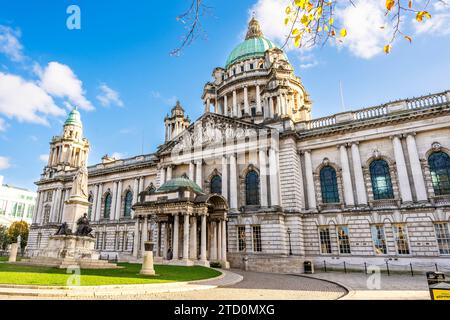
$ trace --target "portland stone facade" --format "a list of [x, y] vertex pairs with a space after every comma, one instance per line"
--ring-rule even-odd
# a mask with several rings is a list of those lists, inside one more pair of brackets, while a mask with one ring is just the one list
[[[94, 230], [96, 249], [105, 257], [128, 261], [141, 261], [146, 241], [153, 241], [155, 261], [185, 265], [219, 263], [225, 266], [242, 267], [245, 263], [250, 270], [281, 272], [302, 272], [305, 259], [320, 265], [361, 268], [372, 265], [383, 266], [388, 261], [392, 268], [407, 269], [411, 262], [418, 268], [450, 267], [450, 91], [387, 103], [379, 106], [341, 113], [318, 119], [311, 118], [312, 100], [283, 51], [264, 36], [257, 20], [251, 19], [245, 41], [232, 51], [224, 67], [214, 68], [210, 82], [205, 85], [202, 97], [204, 114], [192, 124], [179, 102], [165, 119], [165, 141], [154, 153], [121, 160], [105, 156], [100, 163], [88, 168], [89, 219]], [[65, 129], [63, 136], [53, 138], [49, 162], [38, 182], [38, 199], [29, 238], [28, 252], [31, 256], [46, 244], [59, 227], [75, 176], [87, 156], [89, 145], [80, 132]]]

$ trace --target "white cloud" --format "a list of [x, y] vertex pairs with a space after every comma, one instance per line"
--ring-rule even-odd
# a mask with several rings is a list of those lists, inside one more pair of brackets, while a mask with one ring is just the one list
[[111, 157], [116, 159], [117, 160], [124, 159], [126, 156], [126, 154], [118, 152], [114, 152], [111, 156]]
[[1, 156], [0, 157], [0, 170], [4, 170], [10, 168], [11, 166], [9, 158]]
[[374, 1], [359, 1], [355, 2], [355, 6], [348, 5], [344, 8], [339, 9], [336, 13], [337, 18], [342, 27], [347, 29], [348, 34], [341, 46], [347, 47], [353, 55], [366, 59], [369, 59], [383, 52], [383, 47], [389, 42], [392, 35], [392, 26], [388, 16], [385, 15], [385, 0], [376, 0]]
[[41, 87], [53, 96], [69, 100], [69, 102], [82, 109], [90, 111], [94, 109], [93, 105], [86, 99], [82, 81], [80, 81], [69, 66], [56, 62], [50, 62], [44, 70], [36, 70], [41, 78]]
[[99, 88], [101, 92], [98, 96], [97, 94], [97, 99], [100, 103], [103, 106], [107, 107], [113, 105], [115, 105], [119, 107], [123, 107], [124, 105], [123, 101], [120, 98], [120, 96], [118, 92], [112, 89], [108, 86], [105, 84], [101, 84]]
[[49, 159], [49, 154], [43, 154], [39, 156], [40, 161], [45, 162], [43, 163], [47, 163]]
[[7, 124], [6, 124], [5, 120], [0, 118], [0, 132], [4, 132], [6, 129]]
[[5, 54], [11, 61], [18, 62], [24, 60], [23, 47], [19, 40], [21, 35], [20, 31], [16, 30], [6, 26], [0, 25], [0, 53]]
[[56, 116], [65, 116], [65, 111], [57, 106], [55, 104], [51, 96], [50, 96], [40, 87], [36, 83], [22, 79], [21, 77], [15, 75], [2, 73], [0, 71], [0, 113], [1, 113], [10, 118], [15, 118], [21, 122], [28, 122], [48, 125], [48, 122], [46, 118], [47, 115]]
[[170, 106], [174, 106], [176, 103], [178, 99], [176, 96], [168, 97], [163, 96], [160, 92], [156, 91], [152, 91], [151, 94], [152, 97], [161, 101], [165, 104]]

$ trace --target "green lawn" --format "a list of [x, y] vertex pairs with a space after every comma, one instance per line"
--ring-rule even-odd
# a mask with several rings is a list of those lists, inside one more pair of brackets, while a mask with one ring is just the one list
[[[119, 265], [125, 268], [118, 269], [98, 270], [81, 270], [81, 286], [109, 285], [130, 284], [144, 284], [199, 280], [217, 277], [221, 274], [219, 271], [212, 269], [198, 266], [190, 267], [159, 265], [155, 265], [155, 271], [160, 276], [152, 277], [147, 277], [138, 275], [142, 265], [138, 264], [119, 263]], [[67, 274], [65, 269], [52, 268], [15, 265], [4, 263], [0, 263], [0, 284], [32, 285], [55, 286], [67, 286], [67, 281], [71, 274]]]

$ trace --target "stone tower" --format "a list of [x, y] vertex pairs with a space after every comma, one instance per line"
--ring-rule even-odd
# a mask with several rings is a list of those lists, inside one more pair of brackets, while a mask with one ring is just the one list
[[171, 116], [167, 115], [165, 119], [165, 143], [171, 140], [177, 136], [183, 131], [190, 126], [190, 118], [185, 116], [185, 112], [179, 101], [177, 101], [176, 106], [173, 107], [171, 111]]

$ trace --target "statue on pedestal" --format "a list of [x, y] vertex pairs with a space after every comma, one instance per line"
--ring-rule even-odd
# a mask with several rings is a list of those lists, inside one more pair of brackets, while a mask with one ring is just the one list
[[65, 221], [59, 228], [56, 234], [54, 235], [72, 235], [72, 232], [69, 227], [67, 223]]
[[87, 217], [87, 213], [85, 213], [83, 217], [79, 218], [77, 222], [77, 230], [75, 235], [78, 236], [86, 237], [90, 237], [94, 238], [94, 237], [91, 233], [93, 229], [90, 227], [88, 218]]
[[80, 197], [86, 199], [88, 198], [88, 171], [85, 162], [82, 162], [81, 166], [76, 174], [74, 178], [72, 187], [71, 192], [71, 197]]

